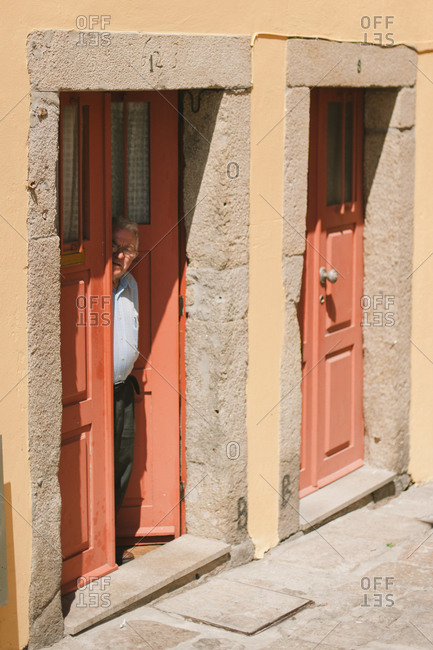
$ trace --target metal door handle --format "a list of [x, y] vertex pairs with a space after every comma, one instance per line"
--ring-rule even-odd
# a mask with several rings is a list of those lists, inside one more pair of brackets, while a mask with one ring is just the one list
[[331, 269], [327, 272], [325, 267], [323, 266], [322, 266], [319, 271], [320, 279], [320, 284], [325, 285], [327, 279], [330, 283], [334, 283], [337, 281], [338, 277], [338, 273], [335, 269]]

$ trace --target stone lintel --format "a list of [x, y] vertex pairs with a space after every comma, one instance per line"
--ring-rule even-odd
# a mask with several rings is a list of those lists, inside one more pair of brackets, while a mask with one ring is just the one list
[[319, 87], [323, 86], [372, 87], [396, 87], [411, 86], [415, 84], [417, 70], [416, 66], [417, 56], [416, 52], [410, 48], [403, 45], [388, 47], [370, 44], [340, 42], [317, 39], [294, 38], [287, 41], [287, 63], [286, 82], [289, 87], [300, 86]]
[[131, 32], [111, 32], [47, 30], [32, 32], [28, 37], [28, 64], [31, 83], [39, 90], [59, 91], [64, 90], [82, 91], [91, 90], [120, 90], [125, 91], [200, 88], [249, 88], [251, 84], [251, 50], [249, 36], [243, 36], [135, 33]]

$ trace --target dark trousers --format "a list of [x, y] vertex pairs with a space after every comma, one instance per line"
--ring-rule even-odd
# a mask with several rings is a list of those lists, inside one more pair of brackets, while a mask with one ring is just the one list
[[138, 385], [134, 377], [129, 376], [125, 382], [114, 387], [114, 456], [115, 478], [115, 511], [116, 517], [121, 506], [125, 495], [132, 470], [135, 432], [134, 399], [134, 388], [138, 389]]

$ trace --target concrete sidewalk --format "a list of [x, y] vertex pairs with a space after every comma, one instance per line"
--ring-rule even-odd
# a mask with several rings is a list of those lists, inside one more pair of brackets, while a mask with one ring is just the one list
[[[413, 486], [399, 496], [352, 512], [294, 540], [289, 540], [268, 552], [263, 559], [209, 576], [179, 590], [74, 637], [67, 637], [53, 647], [60, 650], [97, 649], [191, 649], [240, 650], [244, 648], [278, 650], [289, 649], [298, 650], [367, 648], [377, 650], [388, 648], [399, 650], [433, 648], [433, 530], [429, 519], [433, 519], [433, 483], [422, 486]], [[291, 610], [296, 613], [254, 634], [229, 631], [235, 629], [253, 630], [283, 616]]]

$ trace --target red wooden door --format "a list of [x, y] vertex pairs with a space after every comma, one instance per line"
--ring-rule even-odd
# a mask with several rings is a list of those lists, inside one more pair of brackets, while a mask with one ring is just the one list
[[300, 313], [303, 347], [303, 400], [300, 493], [302, 497], [363, 465], [362, 357], [361, 302], [363, 282], [363, 264], [362, 157], [362, 90], [318, 89], [311, 93], [311, 112], [309, 194], [307, 224], [307, 241]]
[[[115, 568], [115, 537], [135, 543], [167, 540], [180, 535], [180, 514], [179, 277], [177, 92], [160, 93], [66, 93], [61, 96], [60, 153], [60, 229], [62, 244], [62, 285], [61, 294], [63, 409], [62, 443], [59, 476], [62, 498], [63, 591], [76, 589], [78, 579], [99, 576]], [[131, 270], [137, 281], [139, 293], [139, 355], [134, 371], [141, 389], [136, 401], [136, 434], [133, 473], [114, 531], [113, 400], [111, 307], [112, 286], [111, 265], [111, 217], [123, 216], [138, 223], [140, 234], [140, 252]]]
[[113, 178], [112, 207], [113, 216], [123, 216], [138, 223], [140, 237], [139, 256], [132, 265], [132, 273], [137, 281], [139, 293], [139, 355], [133, 371], [140, 385], [140, 394], [136, 399], [136, 433], [133, 470], [127, 492], [116, 522], [116, 538], [133, 543], [149, 543], [171, 539], [180, 535], [180, 436], [179, 399], [179, 245], [178, 222], [178, 130], [177, 93], [172, 91], [163, 93], [149, 92], [113, 94], [110, 113], [111, 123], [110, 131]]
[[60, 126], [60, 231], [62, 248], [61, 287], [61, 345], [63, 396], [63, 419], [59, 478], [62, 500], [61, 530], [63, 561], [63, 592], [74, 590], [79, 580], [103, 575], [116, 567], [114, 553], [113, 473], [112, 428], [112, 341], [110, 323], [111, 279], [110, 273], [111, 247], [107, 249], [104, 174], [103, 96], [95, 93], [66, 94], [61, 95]]

